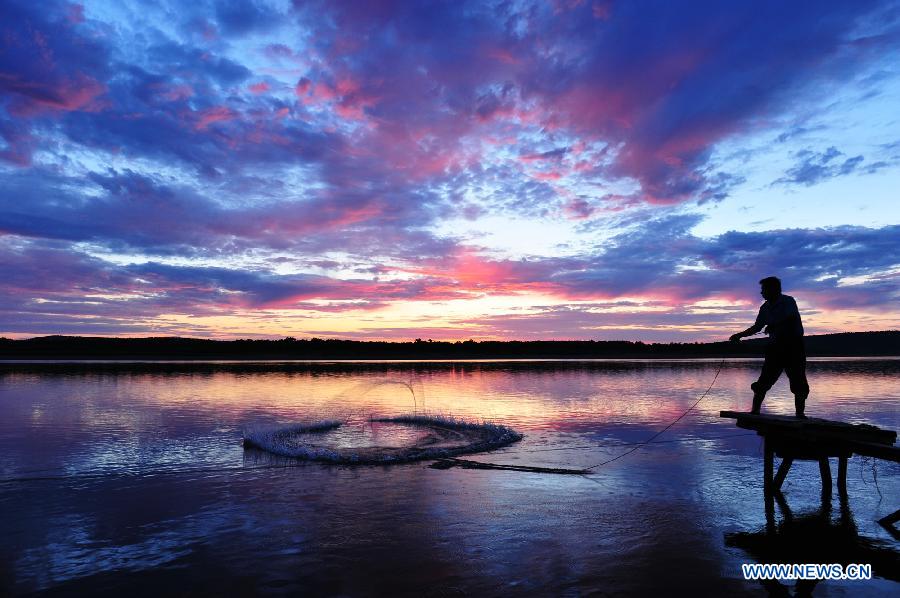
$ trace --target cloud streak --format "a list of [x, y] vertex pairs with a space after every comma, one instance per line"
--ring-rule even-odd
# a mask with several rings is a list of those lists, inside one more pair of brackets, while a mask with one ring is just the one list
[[[508, 2], [295, 2], [166, 3], [137, 12], [102, 2], [5, 2], [0, 9], [0, 241], [6, 300], [0, 331], [78, 330], [133, 329], [129, 316], [151, 327], [165, 315], [251, 314], [268, 310], [295, 310], [297, 314], [379, 314], [420, 303], [439, 313], [444, 302], [534, 299], [532, 311], [449, 316], [436, 330], [479, 330], [486, 335], [591, 334], [594, 311], [580, 303], [625, 301], [660, 302], [670, 314], [633, 312], [633, 319], [662, 330], [683, 316], [683, 335], [695, 334], [685, 303], [743, 298], [749, 282], [776, 272], [823, 310], [854, 309], [881, 315], [896, 297], [896, 227], [825, 227], [696, 235], [703, 211], [748, 186], [809, 188], [839, 177], [892, 173], [898, 165], [890, 142], [858, 151], [842, 139], [809, 140], [823, 129], [796, 123], [796, 106], [815, 103], [820, 89], [868, 89], [873, 96], [891, 93], [894, 82], [884, 63], [900, 46], [900, 15], [892, 2], [781, 3]], [[723, 159], [724, 147], [762, 131], [791, 149], [790, 160], [766, 180]], [[517, 219], [572, 232], [545, 251], [514, 230]], [[496, 224], [507, 245], [473, 231], [486, 220]], [[358, 330], [401, 330], [387, 321]], [[629, 330], [626, 315], [615, 315], [620, 330]]]

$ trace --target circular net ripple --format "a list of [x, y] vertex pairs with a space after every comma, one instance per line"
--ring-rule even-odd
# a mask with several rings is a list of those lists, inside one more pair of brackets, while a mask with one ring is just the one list
[[448, 418], [420, 416], [404, 416], [393, 418], [378, 419], [353, 424], [331, 421], [316, 422], [311, 424], [296, 424], [246, 431], [243, 440], [245, 448], [260, 449], [277, 455], [302, 459], [340, 463], [397, 463], [421, 460], [443, 458], [492, 450], [520, 440], [522, 436], [509, 428], [494, 424], [469, 422]]

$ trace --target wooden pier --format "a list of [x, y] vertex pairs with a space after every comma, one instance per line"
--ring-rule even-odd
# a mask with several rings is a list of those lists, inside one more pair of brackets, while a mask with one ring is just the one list
[[[813, 460], [818, 462], [821, 476], [823, 497], [831, 496], [832, 478], [829, 458], [834, 457], [838, 459], [837, 488], [842, 497], [846, 495], [847, 460], [855, 454], [892, 461], [900, 463], [900, 447], [894, 446], [898, 433], [867, 424], [852, 424], [815, 418], [804, 419], [786, 416], [753, 414], [745, 412], [721, 411], [720, 417], [735, 419], [738, 427], [755, 431], [764, 439], [764, 489], [767, 499], [774, 493], [778, 493], [794, 461], [799, 460]], [[900, 510], [880, 520], [883, 525], [888, 526], [900, 520]], [[774, 459], [776, 455], [782, 459], [778, 470], [774, 473]]]

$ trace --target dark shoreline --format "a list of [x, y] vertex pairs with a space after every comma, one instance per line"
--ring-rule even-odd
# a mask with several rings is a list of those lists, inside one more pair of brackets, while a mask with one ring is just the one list
[[[17, 375], [84, 376], [110, 376], [133, 375], [170, 376], [189, 375], [202, 377], [223, 374], [245, 376], [280, 374], [291, 376], [327, 376], [345, 374], [368, 374], [380, 376], [391, 376], [405, 381], [409, 375], [425, 375], [452, 370], [459, 374], [496, 373], [551, 374], [577, 371], [602, 373], [646, 372], [662, 368], [669, 370], [717, 369], [721, 358], [693, 358], [634, 359], [614, 358], [591, 360], [587, 359], [481, 360], [368, 360], [362, 361], [340, 360], [255, 361], [251, 360], [203, 361], [197, 360], [171, 361], [0, 361], [0, 378]], [[816, 372], [842, 372], [875, 365], [876, 370], [866, 370], [869, 376], [875, 374], [893, 376], [900, 374], [900, 358], [889, 356], [836, 358], [810, 359], [806, 369], [812, 376]], [[758, 369], [761, 359], [737, 357], [724, 362], [723, 369]], [[853, 365], [858, 361], [868, 366]]]
[[[139, 338], [120, 338], [49, 336], [20, 340], [0, 338], [0, 360], [21, 360], [206, 361], [219, 360], [242, 361], [281, 360], [467, 360], [490, 359], [687, 359], [762, 356], [766, 341], [763, 337], [739, 343], [722, 342], [706, 343], [649, 343], [625, 341], [475, 341], [451, 342], [436, 341], [392, 342], [321, 339], [239, 340], [227, 341], [173, 337]], [[879, 331], [806, 336], [806, 349], [808, 357], [877, 357], [900, 356], [900, 331]]]

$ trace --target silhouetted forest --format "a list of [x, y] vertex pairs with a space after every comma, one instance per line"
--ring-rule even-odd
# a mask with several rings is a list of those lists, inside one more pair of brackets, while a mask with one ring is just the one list
[[[244, 339], [227, 341], [176, 337], [114, 338], [63, 336], [47, 336], [20, 340], [0, 338], [0, 359], [25, 359], [194, 360], [219, 359], [255, 360], [264, 359], [334, 359], [480, 359], [503, 358], [544, 359], [736, 357], [761, 355], [766, 339], [758, 338], [736, 343], [723, 342], [703, 343], [650, 343], [623, 341], [468, 341], [447, 342], [417, 339], [412, 342], [357, 341], [319, 338], [267, 340]], [[806, 347], [808, 356], [900, 356], [900, 331], [880, 331], [806, 336]]]

